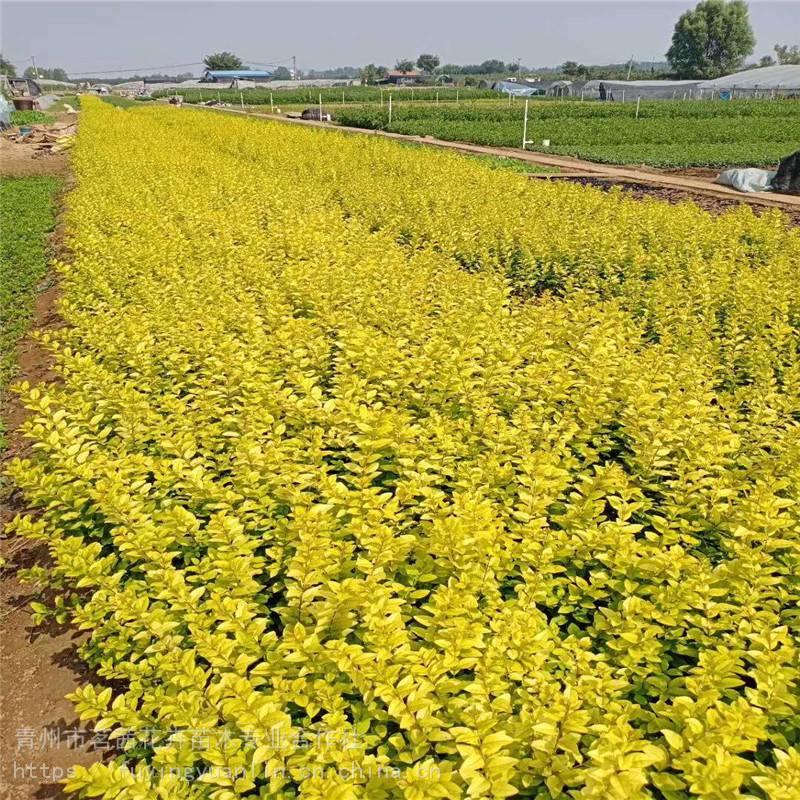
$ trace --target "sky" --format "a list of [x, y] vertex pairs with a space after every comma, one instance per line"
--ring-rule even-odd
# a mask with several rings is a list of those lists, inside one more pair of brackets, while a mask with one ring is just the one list
[[[396, 60], [432, 51], [445, 63], [478, 63], [491, 57], [535, 67], [549, 66], [572, 60], [588, 64], [621, 63], [632, 57], [641, 61], [663, 61], [677, 17], [696, 2], [658, 2], [654, 0], [549, 2], [411, 2], [340, 2], [336, 0], [280, 2], [141, 2], [40, 2], [29, 0], [25, 2], [1, 2], [0, 41], [3, 55], [23, 70], [34, 56], [39, 67], [62, 67], [74, 77], [79, 73], [101, 75], [120, 70], [132, 72], [203, 72], [200, 66], [171, 66], [200, 62], [205, 54], [229, 49], [249, 64], [278, 62], [295, 55], [300, 70], [350, 65], [358, 66], [371, 62], [392, 66]], [[800, 44], [800, 0], [761, 0], [750, 3], [750, 17], [757, 43], [753, 59], [771, 53], [774, 43]]]

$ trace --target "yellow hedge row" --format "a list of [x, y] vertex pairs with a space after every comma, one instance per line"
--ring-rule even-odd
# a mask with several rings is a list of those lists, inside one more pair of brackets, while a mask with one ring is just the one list
[[50, 336], [62, 381], [26, 391], [35, 456], [10, 468], [37, 513], [17, 520], [17, 532], [49, 542], [59, 603], [37, 613], [70, 617], [92, 636], [81, 652], [105, 682], [74, 693], [78, 711], [120, 747], [116, 763], [76, 769], [68, 789], [106, 798], [303, 798], [307, 800], [481, 798], [792, 800], [800, 795], [800, 617], [800, 236], [776, 213], [757, 218], [747, 209], [715, 218], [690, 205], [673, 207], [562, 184], [544, 185], [455, 156], [382, 141], [162, 106], [125, 112], [87, 99], [74, 156], [77, 183], [67, 213], [69, 260], [62, 264], [66, 329]]

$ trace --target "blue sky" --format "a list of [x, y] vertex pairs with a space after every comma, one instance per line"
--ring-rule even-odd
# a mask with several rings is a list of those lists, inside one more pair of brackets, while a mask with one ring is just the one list
[[[391, 65], [399, 58], [414, 58], [421, 52], [436, 52], [444, 62], [471, 63], [494, 57], [509, 61], [519, 58], [529, 66], [555, 65], [569, 59], [587, 63], [622, 62], [633, 56], [638, 60], [663, 60], [676, 18], [694, 2], [427, 2], [98, 2], [2, 2], [2, 53], [24, 69], [33, 55], [40, 66], [62, 66], [72, 74], [82, 72], [102, 74], [111, 70], [154, 71], [158, 67], [199, 62], [209, 51], [230, 50], [251, 62], [270, 62], [296, 55], [299, 69], [378, 63]], [[757, 41], [754, 59], [771, 52], [774, 43], [800, 43], [800, 1], [750, 2], [750, 16]], [[164, 72], [199, 71], [199, 67], [178, 67]]]

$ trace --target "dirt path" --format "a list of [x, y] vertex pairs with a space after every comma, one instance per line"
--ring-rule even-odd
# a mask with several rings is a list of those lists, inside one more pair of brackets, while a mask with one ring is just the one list
[[747, 194], [712, 182], [712, 178], [707, 174], [692, 174], [660, 171], [645, 167], [632, 167], [601, 164], [567, 156], [559, 156], [512, 148], [483, 146], [460, 142], [441, 140], [431, 136], [419, 136], [345, 126], [266, 113], [258, 113], [232, 108], [199, 107], [188, 106], [251, 116], [314, 127], [331, 129], [364, 135], [374, 135], [481, 155], [503, 156], [555, 168], [568, 173], [576, 173], [582, 176], [593, 176], [622, 183], [633, 183], [677, 190], [693, 194], [706, 195], [733, 200], [739, 203], [777, 207], [787, 210], [800, 210], [800, 197], [767, 193]]
[[[32, 601], [46, 601], [46, 594], [39, 586], [21, 583], [19, 570], [48, 563], [47, 549], [41, 543], [1, 536], [0, 553], [6, 562], [0, 573], [0, 773], [0, 799], [5, 800], [28, 800], [64, 797], [59, 782], [73, 765], [94, 763], [100, 754], [91, 751], [90, 736], [82, 727], [65, 695], [94, 678], [76, 656], [76, 648], [85, 637], [68, 627], [54, 624], [41, 627], [33, 626], [30, 605]], [[50, 354], [31, 338], [26, 336], [18, 345], [19, 380], [25, 379], [32, 384], [55, 380]], [[34, 160], [28, 147], [5, 142], [15, 149], [15, 163], [1, 162], [2, 175], [64, 174], [69, 166], [66, 156], [45, 156]], [[8, 393], [1, 413], [7, 428], [7, 449], [0, 457], [0, 473], [11, 458], [23, 456], [29, 452], [29, 444], [20, 434], [19, 427], [29, 415], [14, 393]], [[32, 329], [53, 329], [63, 324], [56, 310], [60, 289], [51, 274], [44, 282], [36, 299]], [[0, 478], [0, 532], [16, 514], [25, 510], [24, 498]], [[61, 232], [58, 227], [53, 235], [53, 249], [58, 250]], [[39, 171], [39, 165], [46, 166], [46, 172]]]

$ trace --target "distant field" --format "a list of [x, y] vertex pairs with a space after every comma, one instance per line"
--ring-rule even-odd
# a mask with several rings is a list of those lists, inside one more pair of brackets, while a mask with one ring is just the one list
[[387, 102], [390, 94], [402, 102], [419, 101], [435, 102], [438, 96], [440, 101], [455, 101], [456, 97], [466, 100], [483, 98], [494, 99], [498, 97], [498, 93], [488, 89], [466, 88], [442, 88], [438, 89], [430, 87], [416, 89], [404, 88], [383, 88], [371, 86], [357, 86], [353, 87], [332, 88], [272, 89], [267, 88], [245, 89], [240, 95], [240, 91], [227, 89], [214, 90], [208, 89], [160, 90], [153, 93], [154, 98], [180, 94], [186, 103], [196, 103], [213, 99], [219, 99], [224, 102], [239, 103], [242, 97], [246, 105], [269, 105], [271, 95], [276, 105], [309, 104], [318, 103], [321, 95], [322, 103], [380, 103], [382, 96]]
[[[639, 119], [635, 119], [635, 103], [557, 102], [530, 102], [528, 132], [531, 149], [543, 149], [542, 140], [550, 139], [548, 152], [610, 163], [640, 163], [662, 167], [748, 165], [770, 165], [797, 149], [800, 126], [800, 103], [793, 101], [650, 101], [641, 103]], [[337, 121], [344, 125], [419, 135], [431, 135], [442, 139], [498, 146], [521, 147], [524, 106], [517, 100], [511, 108], [501, 102], [488, 106], [468, 103], [446, 107], [427, 104], [395, 103], [390, 127], [387, 109], [374, 106], [342, 107], [337, 113]]]

